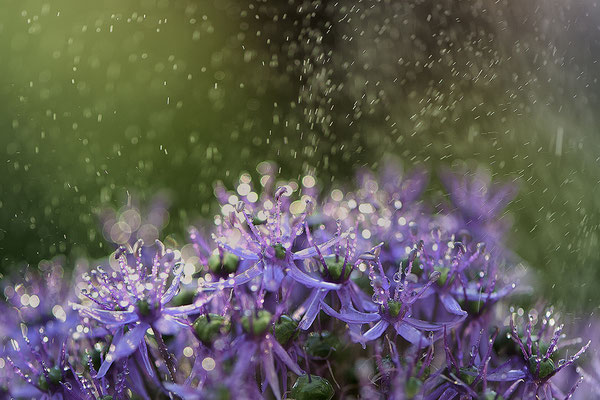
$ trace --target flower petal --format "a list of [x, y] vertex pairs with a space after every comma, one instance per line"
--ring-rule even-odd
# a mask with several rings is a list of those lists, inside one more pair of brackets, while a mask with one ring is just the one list
[[[292, 254], [292, 258], [295, 260], [304, 259], [313, 257], [317, 255], [317, 251], [314, 247], [310, 247], [299, 251]], [[317, 246], [320, 251], [326, 250], [328, 248], [335, 245], [348, 236], [349, 232], [345, 232], [338, 236], [333, 238]]]
[[371, 328], [362, 335], [361, 335], [364, 340], [365, 341], [369, 341], [374, 340], [378, 338], [385, 332], [389, 325], [389, 323], [383, 319], [378, 322]]
[[403, 321], [399, 321], [394, 324], [394, 327], [397, 333], [411, 343], [421, 347], [430, 345], [430, 340], [421, 332], [414, 327]]
[[209, 282], [202, 285], [202, 290], [214, 290], [219, 289], [230, 288], [242, 285], [261, 275], [263, 272], [263, 268], [262, 263], [263, 262], [259, 261], [251, 267], [235, 276], [227, 279], [216, 282]]
[[140, 349], [141, 358], [142, 358], [146, 371], [150, 377], [154, 377], [154, 372], [151, 364], [149, 358], [148, 349], [145, 340], [141, 340], [140, 343], [141, 344]]
[[510, 371], [493, 372], [488, 374], [486, 378], [488, 381], [507, 382], [513, 382], [518, 379], [525, 378], [527, 375], [525, 371], [521, 370], [508, 370]]
[[149, 325], [145, 323], [140, 323], [120, 338], [116, 336], [111, 345], [111, 350], [108, 354], [98, 373], [97, 378], [103, 377], [106, 373], [113, 362], [130, 355], [138, 349], [147, 329], [149, 328]]
[[278, 400], [281, 399], [281, 394], [279, 386], [279, 382], [275, 368], [274, 363], [272, 348], [272, 344], [266, 340], [261, 343], [261, 356], [266, 380], [273, 392], [274, 397]]
[[373, 322], [375, 322], [381, 319], [380, 315], [376, 313], [364, 313], [360, 312], [348, 307], [340, 312], [337, 312], [323, 301], [321, 303], [322, 310], [329, 315], [347, 323], [362, 324]]
[[139, 317], [137, 315], [134, 311], [120, 311], [104, 310], [90, 307], [74, 303], [71, 303], [70, 305], [84, 315], [97, 320], [107, 325], [123, 325], [137, 321]]
[[[96, 375], [96, 378], [100, 378], [104, 377], [106, 373], [112, 364], [114, 360], [111, 358], [106, 357], [103, 361]], [[123, 328], [119, 328], [115, 334], [111, 343], [116, 344], [120, 342], [123, 336]]]
[[449, 326], [452, 324], [446, 323], [433, 323], [417, 319], [410, 317], [405, 317], [402, 321], [414, 327], [422, 330], [431, 331], [438, 331], [444, 328], [444, 326]]
[[167, 290], [163, 295], [161, 299], [161, 305], [167, 304], [176, 295], [179, 288], [181, 277], [183, 273], [183, 264], [179, 264], [176, 268], [174, 276], [170, 286]]
[[305, 303], [306, 307], [306, 311], [302, 319], [299, 324], [299, 329], [306, 330], [310, 328], [318, 314], [321, 309], [321, 302], [325, 297], [329, 291], [322, 289], [314, 289], [309, 297], [308, 301]]
[[291, 261], [287, 266], [286, 272], [291, 278], [307, 287], [315, 288], [319, 288], [333, 290], [337, 290], [341, 285], [333, 283], [314, 278], [303, 272]]
[[273, 350], [276, 355], [288, 368], [291, 371], [297, 375], [301, 375], [305, 372], [300, 368], [296, 362], [294, 362], [285, 349], [269, 334], [269, 340], [271, 344]]
[[457, 301], [451, 296], [447, 294], [443, 294], [439, 297], [444, 307], [449, 313], [461, 316], [466, 316], [467, 313], [463, 310], [462, 309]]
[[284, 277], [283, 273], [280, 266], [268, 261], [264, 263], [263, 283], [266, 290], [272, 292], [278, 290]]
[[215, 294], [211, 294], [211, 295], [204, 298], [198, 299], [192, 304], [180, 306], [172, 307], [168, 307], [162, 310], [162, 313], [167, 315], [174, 316], [183, 316], [200, 312], [200, 308], [210, 302], [215, 296]]
[[221, 238], [217, 238], [216, 241], [219, 245], [229, 252], [234, 254], [242, 259], [249, 260], [259, 260], [260, 256], [253, 252], [245, 249], [239, 248], [235, 248], [229, 245]]

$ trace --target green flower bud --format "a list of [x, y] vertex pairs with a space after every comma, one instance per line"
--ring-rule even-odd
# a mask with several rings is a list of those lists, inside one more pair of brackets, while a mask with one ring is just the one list
[[150, 304], [147, 300], [144, 299], [137, 301], [136, 305], [139, 315], [146, 317], [150, 315], [151, 313], [151, 306]]
[[223, 273], [227, 274], [236, 272], [239, 264], [239, 258], [234, 254], [228, 252], [224, 252], [221, 260], [220, 254], [213, 254], [209, 257], [208, 264], [209, 269], [214, 273]]
[[413, 376], [414, 377], [410, 377], [406, 383], [405, 388], [405, 392], [407, 399], [412, 399], [420, 392], [423, 382], [419, 379]]
[[286, 258], [286, 250], [284, 246], [280, 243], [275, 243], [277, 244], [273, 245], [273, 249], [275, 250], [275, 254], [276, 258], [283, 260]]
[[487, 390], [486, 392], [480, 395], [479, 394], [478, 400], [504, 400], [503, 396], [500, 395], [495, 392], [496, 391], [491, 390]]
[[402, 303], [398, 301], [390, 300], [387, 302], [389, 314], [393, 317], [398, 317], [399, 314], [402, 306]]
[[538, 363], [539, 365], [539, 372], [537, 375], [538, 378], [544, 378], [550, 375], [555, 370], [555, 366], [553, 360], [549, 358], [545, 360], [533, 356], [529, 358], [529, 369], [531, 373], [535, 376], [538, 369]]
[[193, 327], [199, 339], [206, 344], [211, 344], [218, 336], [229, 332], [231, 327], [229, 322], [222, 316], [210, 313], [208, 317], [206, 315], [202, 315], [197, 318], [193, 324]]
[[274, 333], [276, 338], [281, 345], [286, 344], [293, 337], [297, 337], [299, 333], [298, 328], [298, 323], [287, 315], [282, 315], [279, 321], [275, 324]]
[[192, 304], [196, 293], [194, 290], [183, 290], [175, 296], [171, 302], [170, 305], [175, 306], [179, 306]]
[[250, 332], [250, 318], [247, 316], [242, 317], [242, 326], [245, 331], [249, 333], [252, 333], [257, 336], [263, 334], [268, 328], [271, 322], [272, 317], [271, 313], [265, 310], [261, 310], [258, 312], [258, 316], [252, 316], [252, 332]]
[[437, 284], [440, 286], [444, 286], [446, 284], [450, 270], [449, 268], [445, 267], [435, 267], [434, 270], [440, 272], [440, 276], [437, 280]]
[[310, 382], [308, 375], [301, 375], [296, 381], [292, 387], [290, 395], [290, 399], [301, 400], [329, 400], [333, 398], [335, 392], [332, 386], [327, 379], [314, 375], [310, 375]]
[[[419, 276], [422, 274], [423, 270], [421, 267], [421, 263], [419, 258], [415, 258], [412, 265], [411, 272], [411, 273], [416, 275]], [[405, 259], [401, 261], [401, 265], [403, 270], [406, 271], [408, 267], [408, 259]]]
[[266, 219], [263, 219], [257, 216], [254, 216], [252, 221], [253, 225], [258, 226], [263, 224], [266, 223]]
[[62, 378], [62, 372], [58, 367], [54, 367], [47, 370], [48, 380], [43, 373], [39, 375], [38, 381], [38, 385], [43, 391], [47, 391], [51, 385], [59, 385]]
[[342, 345], [340, 340], [329, 332], [325, 331], [320, 334], [315, 332], [310, 333], [307, 338], [304, 347], [308, 354], [315, 357], [323, 358], [327, 357], [338, 349], [340, 349]]
[[458, 370], [460, 371], [459, 376], [462, 381], [468, 385], [471, 385], [475, 380], [475, 379], [479, 372], [476, 367], [472, 366], [473, 367], [461, 368]]
[[[335, 256], [327, 257], [326, 256], [325, 261], [330, 277], [334, 280], [339, 280], [342, 274], [342, 270], [344, 269], [344, 258], [339, 258]], [[352, 266], [348, 263], [345, 268], [343, 280], [348, 279], [352, 271]], [[323, 265], [320, 266], [321, 273], [325, 273], [325, 269]]]

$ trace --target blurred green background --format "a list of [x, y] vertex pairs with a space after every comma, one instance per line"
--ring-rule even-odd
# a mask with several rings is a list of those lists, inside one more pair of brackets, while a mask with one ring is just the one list
[[[492, 170], [497, 179], [519, 181], [521, 192], [510, 208], [516, 223], [509, 242], [538, 273], [546, 296], [569, 307], [593, 309], [599, 304], [600, 263], [599, 230], [600, 135], [597, 131], [599, 103], [600, 10], [596, 2], [544, 0], [521, 2], [488, 0], [468, 1], [189, 1], [149, 0], [136, 1], [4, 0], [0, 12], [0, 269], [6, 272], [23, 260], [33, 265], [56, 254], [101, 256], [108, 253], [96, 214], [106, 206], [121, 207], [130, 193], [147, 203], [157, 191], [167, 189], [173, 201], [165, 233], [183, 241], [186, 225], [202, 216], [209, 216], [214, 206], [212, 184], [216, 179], [232, 183], [242, 171], [253, 171], [262, 160], [274, 160], [281, 168], [281, 175], [293, 178], [311, 171], [325, 184], [348, 182], [358, 167], [376, 168], [385, 152], [400, 156], [406, 168], [422, 163], [435, 171], [444, 166], [481, 165]], [[436, 195], [439, 185], [434, 182], [427, 195]]]

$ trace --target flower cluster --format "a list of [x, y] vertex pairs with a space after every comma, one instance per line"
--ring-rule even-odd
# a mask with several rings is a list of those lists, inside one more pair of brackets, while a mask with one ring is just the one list
[[278, 184], [271, 164], [261, 164], [258, 188], [246, 173], [232, 191], [219, 184], [215, 190], [221, 210], [212, 223], [201, 223], [189, 230], [189, 242], [182, 245], [143, 241], [150, 235], [132, 232], [141, 224], [140, 213], [129, 204], [123, 215], [109, 220], [112, 241], [118, 248], [92, 270], [84, 259], [73, 268], [77, 277], [69, 283], [62, 259], [42, 263], [38, 274], [27, 272], [23, 283], [11, 284], [7, 277], [2, 284], [5, 301], [1, 303], [0, 398], [97, 399], [329, 399], [334, 398], [455, 400], [566, 399], [577, 396], [576, 386], [582, 381], [598, 394], [598, 379], [586, 366], [573, 366], [590, 344], [578, 339], [567, 339], [557, 312], [538, 303], [527, 311], [515, 304], [528, 293], [521, 263], [504, 242], [510, 224], [505, 209], [516, 193], [514, 184], [493, 183], [486, 172], [440, 174], [450, 196], [432, 205], [420, 199], [430, 177], [424, 169], [405, 174], [396, 163], [387, 160], [382, 172], [359, 171], [357, 187], [345, 192], [339, 188], [323, 194], [312, 176]]

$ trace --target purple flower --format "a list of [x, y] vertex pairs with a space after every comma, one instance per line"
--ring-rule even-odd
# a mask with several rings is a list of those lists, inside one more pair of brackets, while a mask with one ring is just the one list
[[323, 302], [323, 310], [330, 315], [350, 324], [357, 325], [376, 323], [363, 334], [355, 329], [351, 329], [351, 335], [355, 341], [362, 343], [377, 339], [386, 331], [389, 326], [393, 326], [396, 332], [411, 343], [422, 346], [430, 344], [431, 340], [424, 335], [422, 331], [438, 331], [445, 327], [445, 323], [438, 323], [428, 322], [417, 319], [412, 316], [412, 306], [439, 277], [439, 272], [432, 273], [426, 285], [415, 289], [405, 276], [403, 279], [400, 272], [394, 275], [394, 283], [390, 285], [379, 256], [379, 245], [370, 252], [359, 257], [369, 263], [369, 279], [374, 291], [373, 300], [378, 306], [378, 311], [370, 313], [359, 313], [353, 310], [341, 310], [337, 312]]
[[299, 324], [300, 329], [306, 330], [310, 328], [319, 312], [326, 307], [326, 313], [331, 309], [324, 301], [328, 293], [332, 292], [336, 294], [341, 304], [340, 312], [347, 315], [351, 313], [364, 319], [375, 319], [364, 312], [376, 312], [378, 308], [366, 294], [350, 278], [355, 266], [356, 238], [351, 245], [349, 237], [346, 242], [345, 253], [342, 258], [340, 244], [336, 245], [334, 254], [324, 255], [314, 242], [307, 226], [305, 230], [309, 244], [314, 247], [317, 254], [316, 260], [322, 281], [339, 284], [339, 288], [331, 289], [319, 287], [314, 288], [301, 306], [294, 313], [295, 318], [302, 318]]
[[[565, 359], [559, 359], [556, 353], [561, 347], [559, 343], [562, 338], [563, 325], [557, 325], [557, 320], [552, 309], [546, 309], [538, 319], [537, 312], [531, 313], [521, 335], [514, 322], [514, 317], [510, 319], [511, 331], [511, 338], [520, 350], [522, 358], [516, 360], [511, 370], [498, 372], [487, 378], [509, 383], [511, 383], [508, 393], [518, 393], [523, 399], [543, 399], [552, 400], [556, 398], [563, 399], [568, 399], [576, 389], [579, 381], [573, 386], [569, 393], [565, 395], [553, 381], [552, 378], [563, 369], [571, 365], [586, 351], [590, 344], [589, 342], [573, 355]], [[534, 333], [533, 329], [537, 324], [536, 319], [541, 320], [538, 330]]]
[[180, 328], [189, 326], [184, 316], [196, 312], [208, 300], [202, 299], [191, 305], [175, 307], [166, 307], [177, 293], [183, 269], [174, 252], [166, 249], [161, 242], [156, 241], [156, 249], [145, 247], [139, 240], [131, 251], [121, 247], [115, 254], [120, 269], [109, 273], [100, 267], [83, 277], [88, 284], [88, 288], [82, 291], [83, 297], [91, 301], [91, 305], [72, 304], [73, 308], [79, 311], [81, 315], [95, 319], [110, 331], [113, 336], [110, 350], [98, 372], [98, 377], [104, 376], [113, 362], [130, 355], [139, 349], [141, 353], [149, 375], [155, 374], [148, 358], [148, 351], [144, 338], [146, 333], [151, 327], [160, 347], [161, 343], [160, 334], [173, 334]]
[[444, 329], [444, 348], [446, 356], [446, 369], [439, 371], [429, 379], [439, 384], [424, 397], [425, 400], [434, 400], [443, 399], [447, 400], [460, 399], [503, 399], [508, 397], [505, 393], [501, 395], [488, 386], [489, 374], [491, 369], [490, 362], [492, 358], [493, 347], [492, 345], [498, 333], [497, 329], [489, 339], [485, 340], [484, 331], [475, 332], [471, 334], [463, 335], [456, 341], [460, 345], [461, 339], [465, 341], [468, 354], [463, 354], [460, 346], [455, 352], [447, 333]]
[[[278, 189], [275, 195], [274, 211], [270, 212], [266, 224], [255, 225], [251, 217], [244, 209], [244, 203], [239, 203], [238, 212], [242, 214], [247, 226], [247, 230], [238, 218], [232, 213], [233, 227], [243, 234], [243, 244], [233, 245], [229, 244], [227, 236], [216, 238], [217, 243], [226, 250], [244, 260], [250, 260], [256, 262], [253, 266], [233, 277], [215, 282], [209, 282], [204, 285], [203, 290], [230, 288], [245, 284], [262, 275], [262, 286], [269, 291], [276, 291], [280, 286], [282, 281], [286, 276], [308, 287], [319, 287], [327, 289], [336, 289], [340, 285], [315, 279], [298, 268], [296, 262], [310, 258], [316, 255], [316, 249], [311, 247], [295, 250], [294, 246], [299, 242], [298, 238], [303, 234], [304, 222], [307, 212], [294, 219], [289, 214], [283, 215], [281, 197], [287, 189], [283, 187]], [[325, 242], [317, 247], [322, 251], [334, 245], [347, 236], [347, 232]], [[232, 232], [229, 236], [235, 236]]]

